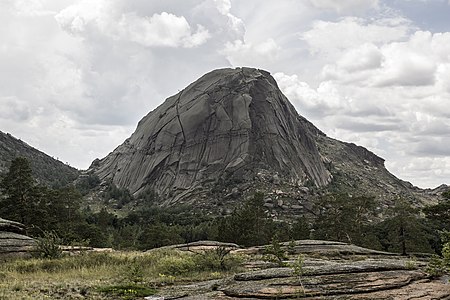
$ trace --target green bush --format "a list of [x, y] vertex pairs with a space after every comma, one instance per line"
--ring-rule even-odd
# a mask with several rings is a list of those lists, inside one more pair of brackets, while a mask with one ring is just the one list
[[161, 274], [174, 276], [179, 275], [183, 275], [197, 270], [197, 267], [192, 255], [185, 255], [181, 256], [172, 256], [162, 257], [157, 263], [157, 269]]
[[271, 244], [265, 247], [263, 260], [272, 262], [276, 263], [279, 266], [284, 266], [286, 265], [284, 261], [284, 260], [288, 259], [287, 252], [283, 249], [281, 244], [278, 239], [277, 235], [275, 235], [272, 239]]
[[442, 234], [442, 240], [445, 242], [442, 249], [442, 257], [435, 255], [432, 257], [428, 265], [427, 270], [428, 273], [433, 276], [441, 276], [445, 274], [449, 274], [450, 272], [450, 232], [446, 231], [445, 230]]
[[197, 253], [194, 257], [194, 261], [197, 267], [198, 271], [226, 271], [231, 270], [237, 267], [241, 262], [237, 256], [230, 255], [230, 250], [223, 246], [218, 247], [210, 250], [207, 250], [201, 253]]
[[36, 239], [36, 252], [39, 257], [44, 258], [57, 258], [61, 257], [63, 253], [60, 247], [62, 241], [55, 232], [44, 231], [43, 236]]

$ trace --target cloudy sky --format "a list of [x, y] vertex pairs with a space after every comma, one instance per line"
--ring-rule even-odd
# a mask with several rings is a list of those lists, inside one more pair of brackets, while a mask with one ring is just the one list
[[386, 160], [386, 167], [397, 176], [420, 187], [433, 187], [450, 182], [450, 0], [158, 0], [0, 0], [0, 129], [77, 168], [86, 169], [94, 159], [104, 157], [132, 133], [138, 121], [151, 110], [206, 72], [220, 67], [252, 66], [270, 71], [278, 81], [280, 87], [300, 113], [331, 137], [365, 146]]

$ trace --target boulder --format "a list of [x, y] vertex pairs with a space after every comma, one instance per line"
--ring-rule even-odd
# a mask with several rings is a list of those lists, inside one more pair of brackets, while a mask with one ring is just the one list
[[24, 225], [18, 222], [7, 220], [0, 218], [0, 232], [8, 232], [19, 233], [24, 233], [25, 229]]
[[31, 254], [35, 249], [35, 240], [32, 238], [22, 234], [25, 230], [25, 226], [18, 222], [7, 220], [0, 218], [0, 257], [13, 256], [26, 256]]
[[11, 256], [26, 256], [30, 255], [35, 248], [35, 240], [27, 236], [15, 233], [10, 232], [6, 232], [0, 231], [0, 257]]

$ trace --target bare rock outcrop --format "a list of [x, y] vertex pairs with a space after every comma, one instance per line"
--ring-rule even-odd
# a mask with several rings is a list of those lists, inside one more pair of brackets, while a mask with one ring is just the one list
[[[300, 272], [295, 272], [292, 266], [294, 261], [286, 261], [287, 267], [262, 268], [241, 273], [224, 279], [193, 283], [193, 284], [169, 287], [161, 291], [161, 296], [165, 299], [301, 299], [392, 299], [400, 300], [421, 299], [450, 299], [450, 284], [446, 278], [431, 278], [424, 270], [426, 266], [426, 261], [414, 260], [391, 253], [376, 251], [348, 244], [323, 241], [296, 241], [295, 252], [304, 254], [304, 263]], [[246, 250], [256, 250], [251, 248], [237, 251], [261, 258], [259, 251], [252, 251], [242, 252]], [[317, 246], [318, 252], [312, 251]], [[347, 250], [354, 249], [354, 253]], [[295, 259], [295, 255], [290, 258]]]
[[24, 226], [20, 223], [12, 221], [7, 220], [0, 218], [0, 257], [11, 256], [21, 256], [28, 255], [34, 250], [35, 244], [35, 240], [27, 236], [20, 233], [24, 233]]
[[319, 187], [327, 185], [331, 179], [319, 153], [312, 133], [285, 96], [281, 92], [272, 76], [267, 72], [261, 70], [245, 68], [215, 70], [205, 75], [176, 95], [169, 98], [161, 105], [141, 120], [132, 136], [105, 158], [96, 162], [92, 169], [101, 179], [109, 179], [119, 187], [127, 188], [135, 194], [150, 188], [154, 190], [168, 202], [176, 202], [180, 199], [191, 197], [200, 191], [209, 183], [232, 177], [246, 180], [255, 177], [259, 170], [264, 170], [281, 177], [284, 182], [302, 185], [306, 183]]
[[313, 199], [321, 192], [331, 191], [340, 193], [372, 195], [378, 198], [380, 209], [386, 209], [401, 195], [406, 197], [417, 206], [436, 203], [438, 195], [432, 191], [423, 190], [397, 178], [385, 168], [383, 159], [363, 147], [330, 138], [299, 114], [278, 87], [273, 77], [266, 71], [249, 68], [215, 70], [205, 75], [163, 103], [143, 118], [130, 138], [103, 159], [95, 159], [87, 173], [95, 173], [105, 182], [111, 182], [118, 187], [127, 189], [135, 196], [149, 192], [158, 194], [161, 207], [188, 203], [214, 213], [227, 213], [239, 201], [251, 195], [257, 190], [265, 193], [270, 200], [264, 205], [274, 218], [287, 219], [299, 214], [308, 213]]

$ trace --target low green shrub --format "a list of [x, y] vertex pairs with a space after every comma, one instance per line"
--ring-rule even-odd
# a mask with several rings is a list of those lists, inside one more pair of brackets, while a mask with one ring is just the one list
[[157, 263], [156, 269], [162, 274], [175, 276], [178, 275], [183, 275], [191, 272], [196, 271], [197, 267], [192, 255], [184, 255], [182, 256], [172, 256], [162, 257]]
[[36, 239], [36, 253], [38, 257], [45, 258], [57, 258], [61, 257], [63, 253], [61, 247], [60, 249], [60, 244], [62, 244], [62, 240], [55, 232], [51, 231], [44, 231], [42, 236]]
[[242, 261], [236, 256], [230, 254], [230, 250], [223, 246], [219, 246], [219, 247], [199, 253], [194, 256], [194, 261], [199, 271], [226, 271], [231, 270], [237, 267]]
[[279, 266], [286, 266], [285, 260], [288, 259], [287, 252], [288, 251], [284, 250], [282, 244], [279, 242], [277, 234], [271, 239], [271, 244], [266, 246], [264, 250], [264, 253], [263, 260], [276, 263]]

